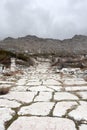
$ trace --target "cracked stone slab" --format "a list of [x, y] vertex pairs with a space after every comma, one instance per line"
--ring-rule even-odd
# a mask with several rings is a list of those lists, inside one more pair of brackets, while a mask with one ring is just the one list
[[5, 130], [5, 124], [4, 126], [5, 122], [6, 122], [10, 120], [11, 118], [12, 120], [12, 118], [15, 114], [15, 112], [9, 108], [0, 108], [0, 130]]
[[38, 92], [36, 91], [42, 91], [43, 93], [43, 91], [47, 92], [45, 91], [49, 92], [53, 92], [53, 90], [49, 88], [48, 88], [45, 86], [38, 86], [34, 87], [30, 87], [26, 89], [32, 91]]
[[80, 92], [76, 93], [79, 94], [82, 98], [83, 99], [87, 100], [87, 91], [83, 91], [85, 92]]
[[5, 127], [3, 122], [1, 120], [0, 122], [0, 130], [5, 130]]
[[16, 101], [11, 101], [7, 99], [0, 99], [0, 107], [5, 107], [12, 108], [16, 108], [20, 106], [21, 104]]
[[34, 101], [50, 101], [52, 97], [52, 92], [40, 92], [38, 96], [36, 97]]
[[40, 115], [45, 116], [49, 114], [50, 112], [50, 111], [54, 105], [54, 103], [50, 102], [36, 102], [38, 103], [34, 103], [28, 106], [22, 107], [18, 113], [20, 115], [29, 115], [27, 114], [34, 115]]
[[79, 128], [79, 130], [87, 130], [87, 124], [82, 124]]
[[60, 82], [53, 79], [49, 79], [45, 81], [43, 81], [43, 85], [61, 85], [61, 83]]
[[75, 79], [71, 78], [73, 79], [66, 79], [64, 82], [65, 85], [87, 85], [87, 83], [84, 79], [80, 78], [73, 78]]
[[9, 88], [13, 85], [11, 84], [1, 84], [0, 87], [1, 89], [2, 87], [5, 88], [9, 87]]
[[40, 81], [33, 81], [35, 82], [32, 81], [30, 82], [29, 82], [25, 85], [33, 86], [37, 85], [41, 85], [42, 82]]
[[56, 92], [54, 95], [54, 100], [58, 100], [56, 101], [63, 100], [78, 100], [79, 98], [75, 95], [68, 92]]
[[80, 101], [80, 105], [74, 110], [72, 110], [69, 114], [69, 116], [73, 117], [74, 119], [79, 121], [82, 120], [86, 120], [87, 122], [87, 102], [83, 101]]
[[21, 127], [21, 130], [76, 130], [74, 122], [71, 120], [62, 118], [58, 118], [44, 117], [19, 117], [15, 122], [14, 120], [13, 124], [11, 124], [11, 126], [6, 130], [20, 130]]
[[50, 88], [54, 90], [55, 91], [61, 91], [62, 87], [60, 86], [47, 86]]
[[0, 81], [0, 84], [13, 84], [15, 82], [5, 81]]
[[65, 90], [68, 91], [78, 91], [87, 90], [87, 86], [74, 86], [66, 87], [65, 85]]
[[[11, 92], [6, 95], [0, 96], [1, 97], [5, 98], [6, 99], [15, 100], [27, 103], [33, 102], [32, 101], [34, 97], [37, 93], [35, 92]], [[1, 100], [1, 99], [0, 98], [0, 100]]]
[[25, 85], [26, 83], [26, 79], [24, 78], [19, 80], [18, 81], [16, 84], [17, 85]]
[[55, 107], [53, 112], [53, 116], [60, 116], [61, 117], [66, 114], [67, 110], [74, 108], [73, 107], [78, 105], [75, 101], [69, 102], [61, 101], [63, 102], [58, 102]]
[[24, 85], [20, 86], [16, 86], [10, 89], [10, 91], [18, 91], [19, 92], [26, 91], [27, 87], [26, 89], [26, 86], [22, 86]]

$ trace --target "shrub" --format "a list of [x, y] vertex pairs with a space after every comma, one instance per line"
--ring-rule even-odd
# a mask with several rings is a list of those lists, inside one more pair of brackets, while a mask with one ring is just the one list
[[8, 93], [9, 93], [10, 89], [9, 87], [4, 87], [0, 88], [0, 95], [4, 95]]

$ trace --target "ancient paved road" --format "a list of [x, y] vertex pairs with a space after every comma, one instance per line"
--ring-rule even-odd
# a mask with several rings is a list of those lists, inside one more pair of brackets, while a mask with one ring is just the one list
[[58, 74], [54, 73], [52, 69], [50, 67], [50, 63], [48, 62], [41, 62], [43, 63], [39, 63], [36, 67], [32, 67], [28, 69], [25, 69], [25, 74], [18, 80], [16, 82], [12, 80], [10, 81], [0, 81], [0, 84], [5, 86], [7, 85], [13, 88], [11, 90], [8, 94], [1, 96], [0, 97], [0, 130], [87, 130], [87, 82], [75, 75], [66, 75]]

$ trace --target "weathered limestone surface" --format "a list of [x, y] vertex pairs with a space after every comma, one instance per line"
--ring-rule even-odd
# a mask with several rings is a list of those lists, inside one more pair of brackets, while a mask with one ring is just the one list
[[87, 91], [87, 86], [69, 86], [64, 88], [66, 89], [64, 90], [69, 91]]
[[45, 86], [37, 86], [35, 87], [30, 87], [26, 89], [29, 91], [36, 92], [40, 91], [45, 92], [52, 92], [54, 90]]
[[12, 108], [16, 108], [20, 106], [21, 104], [15, 101], [11, 101], [6, 99], [0, 99], [0, 107], [5, 107]]
[[28, 114], [33, 115], [40, 115], [45, 116], [49, 114], [51, 109], [52, 109], [52, 108], [54, 104], [55, 103], [49, 102], [36, 102], [38, 103], [34, 103], [28, 106], [22, 107], [18, 114], [21, 115], [30, 115]]
[[82, 91], [84, 92], [78, 92], [78, 93], [82, 98], [83, 99], [87, 100], [87, 91]]
[[87, 82], [83, 79], [82, 74], [80, 76], [76, 74], [71, 74], [73, 75], [66, 73], [55, 73], [56, 71], [50, 66], [50, 62], [46, 61], [44, 62], [37, 62], [37, 64], [33, 67], [25, 68], [21, 68], [24, 74], [16, 76], [10, 77], [2, 77], [0, 74], [0, 88], [10, 87], [11, 88], [9, 93], [2, 95], [0, 95], [0, 130], [52, 130], [87, 130]]
[[50, 101], [52, 97], [52, 92], [40, 92], [38, 96], [36, 97], [34, 101]]
[[69, 116], [73, 117], [75, 120], [86, 120], [87, 122], [87, 102], [81, 101], [80, 100], [80, 104], [77, 108], [77, 109], [74, 110], [69, 113]]
[[20, 130], [21, 127], [21, 130], [76, 130], [75, 125], [72, 120], [61, 118], [63, 119], [59, 118], [44, 117], [20, 117], [6, 130]]
[[78, 97], [73, 94], [72, 94], [68, 92], [56, 92], [54, 96], [54, 100], [59, 100], [57, 101], [62, 100], [78, 100]]
[[[2, 101], [2, 100], [1, 98], [0, 101], [1, 101], [3, 102], [4, 101], [7, 99], [14, 100], [16, 100], [20, 102], [20, 101], [23, 102], [28, 103], [32, 102], [32, 101], [34, 97], [37, 93], [35, 92], [9, 92], [11, 93], [6, 94], [8, 95], [0, 96], [6, 99], [4, 100]], [[14, 106], [14, 101], [13, 104]], [[9, 104], [8, 102], [7, 104]]]
[[60, 116], [61, 117], [65, 115], [68, 110], [73, 108], [74, 106], [79, 105], [74, 101], [70, 102], [62, 101], [63, 102], [58, 102], [55, 107], [54, 110], [53, 114], [54, 116], [58, 116], [59, 117]]
[[5, 122], [10, 121], [8, 120], [13, 119], [11, 118], [15, 115], [15, 111], [14, 111], [9, 108], [0, 108], [0, 130], [5, 130]]
[[80, 78], [74, 78], [72, 79], [66, 79], [64, 83], [66, 85], [82, 85], [86, 84], [87, 86], [87, 82]]
[[85, 125], [86, 124], [82, 124], [79, 128], [79, 130], [87, 130], [87, 124]]

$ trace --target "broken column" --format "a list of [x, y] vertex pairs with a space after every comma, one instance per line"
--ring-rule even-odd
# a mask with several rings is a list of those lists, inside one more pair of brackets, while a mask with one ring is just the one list
[[15, 58], [11, 58], [11, 68], [10, 66], [11, 71], [16, 71], [16, 65]]

